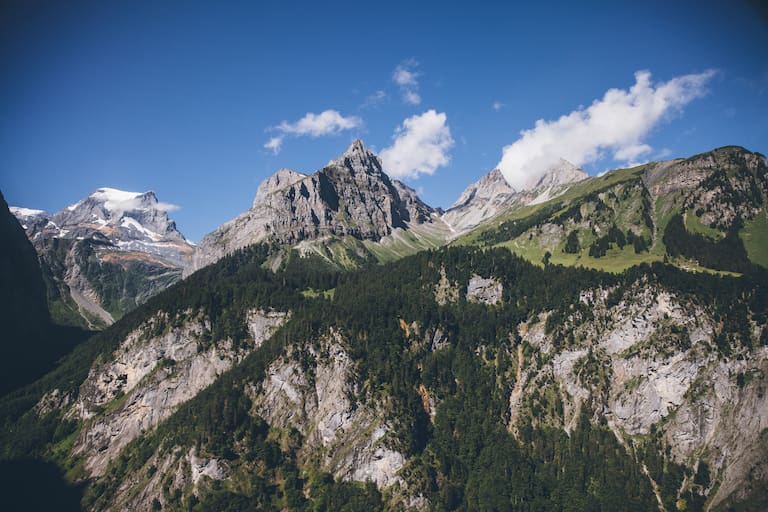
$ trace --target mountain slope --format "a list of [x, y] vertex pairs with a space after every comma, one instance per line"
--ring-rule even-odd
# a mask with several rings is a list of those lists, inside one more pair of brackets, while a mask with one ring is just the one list
[[[692, 158], [622, 170], [573, 184], [554, 200], [511, 208], [459, 241], [465, 244], [424, 252], [346, 272], [313, 255], [318, 240], [345, 242], [338, 234], [298, 242], [306, 256], [293, 255], [274, 267], [275, 240], [238, 249], [153, 297], [83, 345], [47, 377], [0, 400], [0, 460], [32, 455], [56, 462], [70, 481], [85, 485], [84, 505], [87, 510], [549, 510], [763, 510], [767, 502], [768, 271], [747, 261], [738, 272], [701, 273], [682, 270], [695, 255], [699, 265], [718, 265], [722, 246], [733, 247], [764, 210], [766, 159], [740, 148], [724, 148]], [[301, 194], [307, 178], [283, 169], [257, 193], [258, 209], [268, 201], [316, 212], [331, 207], [320, 180], [358, 191], [376, 186], [376, 173], [355, 177], [354, 154], [314, 174], [317, 194]], [[373, 229], [370, 197], [354, 208], [356, 222], [328, 216], [327, 225], [349, 230]], [[355, 239], [365, 250], [436, 225], [425, 221], [415, 227], [405, 222], [382, 239]], [[586, 261], [629, 263], [634, 253], [641, 264], [611, 273], [579, 267]], [[506, 249], [560, 249], [544, 264], [527, 261]], [[284, 237], [299, 228], [284, 218]], [[731, 266], [749, 253], [732, 251]], [[574, 266], [552, 265], [557, 257]]]
[[93, 328], [107, 325], [154, 294], [180, 279], [182, 268], [193, 247], [177, 229], [175, 223], [167, 217], [166, 206], [159, 202], [153, 192], [138, 193], [102, 188], [82, 200], [52, 215], [41, 211], [18, 208], [11, 209], [22, 224], [40, 257], [48, 290], [49, 304], [54, 320], [63, 324], [80, 325]]
[[[316, 506], [334, 492], [365, 501], [367, 509], [489, 509], [517, 502], [539, 509], [573, 503], [613, 509], [674, 510], [683, 498], [690, 510], [722, 510], [744, 499], [763, 504], [763, 466], [768, 445], [759, 440], [765, 425], [768, 342], [764, 313], [768, 298], [764, 272], [734, 279], [692, 274], [659, 264], [619, 276], [552, 265], [540, 269], [502, 250], [446, 249], [343, 275], [299, 265], [275, 273], [262, 267], [271, 248], [257, 245], [207, 268], [158, 296], [99, 336], [102, 347], [79, 381], [63, 380], [26, 401], [38, 404], [20, 417], [8, 414], [8, 401], [0, 401], [0, 416], [13, 424], [3, 439], [4, 458], [30, 445], [25, 436], [52, 439], [45, 429], [63, 431], [51, 444], [31, 444], [39, 451], [55, 455], [74, 478], [92, 478], [84, 498], [89, 509], [161, 508], [178, 511], [197, 503], [205, 510], [248, 505], [271, 509], [299, 509]], [[305, 290], [333, 290], [332, 294], [305, 294]]]
[[[502, 245], [536, 263], [544, 260], [565, 265], [577, 265], [619, 271], [640, 263], [668, 259], [685, 268], [741, 272], [752, 262], [765, 261], [758, 241], [765, 235], [766, 203], [768, 199], [768, 166], [764, 156], [738, 147], [725, 147], [686, 159], [651, 163], [632, 169], [619, 170], [575, 184], [561, 196], [543, 203], [509, 210], [460, 239], [459, 243], [493, 246]], [[727, 258], [728, 247], [738, 251]]]
[[0, 374], [0, 393], [5, 392], [17, 382], [19, 377], [17, 369], [28, 367], [34, 354], [29, 349], [42, 339], [50, 324], [50, 319], [47, 308], [45, 289], [35, 251], [27, 239], [22, 228], [10, 212], [3, 196], [0, 193], [0, 237], [3, 249], [0, 253], [0, 301], [1, 322], [4, 330], [0, 360], [4, 366]]

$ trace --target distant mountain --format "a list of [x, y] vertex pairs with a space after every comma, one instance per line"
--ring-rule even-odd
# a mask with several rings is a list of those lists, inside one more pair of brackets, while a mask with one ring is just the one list
[[411, 188], [391, 178], [383, 171], [380, 159], [357, 140], [352, 143], [342, 156], [310, 175], [283, 169], [264, 181], [259, 187], [251, 208], [204, 237], [196, 249], [188, 273], [214, 262], [229, 253], [257, 242], [269, 242], [293, 248], [303, 242], [301, 249], [319, 254], [334, 262], [344, 265], [345, 260], [358, 261], [372, 257], [364, 242], [376, 243], [400, 230], [405, 230], [419, 225], [440, 222], [434, 209], [422, 202]]
[[107, 325], [154, 294], [180, 279], [183, 267], [194, 246], [187, 241], [167, 214], [168, 206], [159, 202], [154, 192], [137, 193], [108, 188], [100, 188], [85, 198], [52, 215], [43, 211], [24, 208], [11, 208], [38, 252], [46, 281], [51, 311], [55, 320], [61, 323], [84, 326], [93, 328]]
[[571, 184], [584, 180], [589, 177], [583, 170], [561, 159], [559, 163], [548, 170], [540, 177], [532, 182], [525, 189], [515, 190], [506, 180], [500, 170], [496, 169], [485, 175], [481, 179], [467, 187], [457, 200], [448, 208], [442, 218], [457, 232], [465, 232], [505, 211], [517, 207], [543, 202], [564, 192]]
[[156, 195], [151, 191], [142, 193], [128, 192], [110, 188], [100, 188], [87, 197], [52, 215], [40, 210], [32, 210], [24, 208], [12, 208], [13, 212], [25, 228], [30, 239], [34, 241], [41, 238], [59, 238], [74, 239], [95, 238], [106, 241], [123, 250], [141, 252], [158, 256], [179, 266], [183, 266], [186, 258], [191, 251], [191, 245], [177, 229], [175, 222], [168, 218], [166, 206], [158, 202]]

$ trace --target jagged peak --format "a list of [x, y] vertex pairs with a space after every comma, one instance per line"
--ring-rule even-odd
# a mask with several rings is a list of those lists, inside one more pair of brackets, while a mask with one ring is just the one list
[[355, 173], [360, 172], [370, 173], [373, 172], [381, 172], [381, 162], [378, 156], [367, 148], [361, 139], [355, 139], [349, 146], [342, 156], [329, 162], [327, 167], [339, 167], [346, 168]]
[[359, 154], [364, 155], [370, 153], [372, 154], [365, 146], [363, 141], [360, 139], [355, 139], [349, 146], [344, 153], [343, 156], [350, 156], [355, 154]]
[[466, 205], [471, 202], [474, 198], [479, 197], [487, 199], [503, 194], [510, 194], [516, 192], [508, 183], [501, 172], [498, 168], [495, 168], [484, 175], [477, 181], [471, 184], [464, 190], [460, 196], [449, 208], [449, 210]]

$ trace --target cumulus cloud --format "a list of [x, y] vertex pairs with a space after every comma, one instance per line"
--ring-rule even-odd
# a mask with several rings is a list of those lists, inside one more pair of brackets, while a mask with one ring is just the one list
[[419, 83], [417, 79], [420, 74], [414, 68], [418, 67], [418, 62], [413, 59], [409, 59], [398, 65], [394, 71], [392, 79], [399, 87], [404, 102], [413, 105], [417, 105], [421, 103], [421, 98], [418, 92]]
[[309, 136], [314, 138], [327, 135], [339, 134], [342, 131], [360, 127], [363, 121], [358, 117], [354, 116], [344, 117], [338, 111], [329, 109], [317, 114], [310, 112], [296, 122], [292, 123], [285, 121], [270, 129], [281, 132], [280, 135], [272, 137], [264, 144], [264, 148], [271, 150], [275, 154], [279, 154], [286, 135], [297, 136]]
[[355, 116], [345, 117], [335, 110], [326, 110], [318, 114], [308, 113], [302, 118], [294, 123], [289, 123], [285, 120], [276, 128], [284, 133], [301, 136], [306, 135], [313, 137], [318, 137], [326, 135], [335, 134], [348, 129], [359, 127], [362, 123], [361, 119]]
[[438, 167], [447, 165], [450, 161], [449, 151], [454, 142], [447, 124], [447, 117], [445, 113], [439, 113], [434, 110], [428, 110], [422, 114], [409, 117], [397, 128], [393, 138], [393, 144], [380, 152], [384, 170], [394, 178], [415, 178], [423, 174], [432, 175]]
[[685, 105], [706, 93], [705, 86], [716, 72], [711, 70], [702, 73], [681, 76], [666, 82], [653, 84], [650, 71], [638, 71], [635, 75], [636, 83], [627, 90], [611, 89], [587, 108], [581, 108], [552, 121], [538, 120], [534, 128], [521, 131], [521, 137], [511, 145], [505, 146], [498, 167], [511, 185], [518, 190], [526, 188], [527, 184], [541, 176], [546, 170], [563, 158], [576, 165], [582, 165], [597, 161], [609, 152], [614, 160], [630, 163], [652, 151], [652, 147], [642, 141], [658, 123], [681, 111]]

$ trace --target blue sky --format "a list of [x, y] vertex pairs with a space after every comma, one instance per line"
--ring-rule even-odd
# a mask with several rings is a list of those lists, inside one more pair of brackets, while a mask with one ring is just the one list
[[592, 174], [630, 163], [689, 155], [732, 143], [768, 153], [768, 11], [756, 1], [590, 2], [382, 2], [71, 2], [10, 0], [0, 6], [0, 188], [10, 204], [54, 212], [104, 186], [134, 191], [156, 190], [160, 200], [180, 206], [170, 215], [192, 241], [249, 208], [259, 182], [282, 167], [310, 173], [341, 153], [355, 137], [388, 156], [384, 161], [432, 206], [449, 206], [467, 185], [503, 161], [511, 177], [537, 165], [542, 148], [575, 159]]

